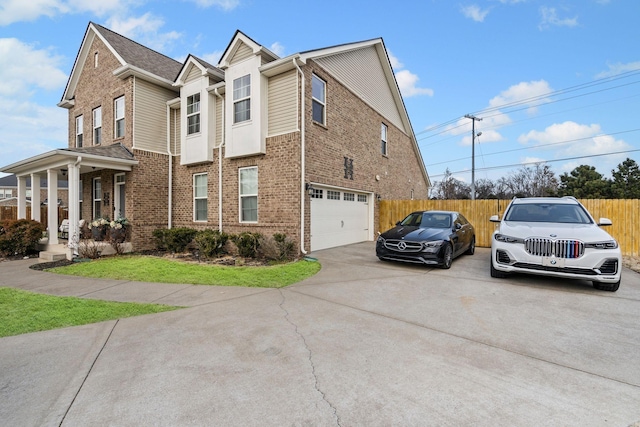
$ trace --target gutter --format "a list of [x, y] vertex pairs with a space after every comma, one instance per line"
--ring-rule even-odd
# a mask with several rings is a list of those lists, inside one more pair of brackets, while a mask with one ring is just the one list
[[222, 110], [221, 115], [222, 116], [221, 123], [222, 129], [221, 136], [222, 140], [219, 146], [215, 147], [214, 145], [214, 151], [217, 147], [219, 151], [218, 155], [219, 159], [218, 174], [218, 188], [219, 189], [218, 212], [219, 230], [221, 233], [223, 228], [222, 225], [223, 218], [222, 213], [222, 199], [223, 195], [222, 188], [222, 148], [225, 144], [225, 130], [226, 126], [225, 121], [225, 106], [224, 99], [218, 91], [218, 88], [214, 88], [214, 93], [221, 101], [221, 106]]
[[300, 189], [300, 198], [301, 202], [300, 215], [300, 250], [305, 256], [307, 253], [304, 248], [305, 236], [305, 209], [306, 197], [305, 180], [306, 170], [305, 159], [306, 155], [305, 140], [305, 106], [304, 102], [305, 98], [305, 77], [303, 72], [297, 62], [299, 55], [297, 55], [292, 60], [293, 64], [300, 74], [301, 76], [301, 93], [300, 100], [301, 122], [300, 124], [301, 128], [300, 132], [301, 140], [301, 166]]

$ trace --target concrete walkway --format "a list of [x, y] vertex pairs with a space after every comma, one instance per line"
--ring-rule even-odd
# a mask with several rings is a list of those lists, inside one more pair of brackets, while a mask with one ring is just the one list
[[44, 293], [121, 301], [151, 302], [189, 307], [180, 310], [0, 339], [0, 421], [7, 426], [76, 426], [99, 425], [130, 426], [387, 426], [391, 425], [628, 426], [640, 420], [640, 275], [625, 269], [620, 290], [614, 294], [596, 291], [588, 283], [522, 276], [502, 280], [489, 278], [487, 248], [455, 260], [451, 271], [379, 262], [375, 256], [371, 242], [313, 253], [324, 266], [319, 274], [299, 284], [278, 290], [160, 284], [78, 278], [28, 270], [31, 261], [0, 262], [0, 284]]

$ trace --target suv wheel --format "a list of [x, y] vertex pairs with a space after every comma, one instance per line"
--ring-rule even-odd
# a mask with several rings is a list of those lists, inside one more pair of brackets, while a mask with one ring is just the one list
[[614, 292], [618, 290], [619, 289], [620, 281], [619, 281], [615, 283], [605, 283], [594, 281], [593, 282], [593, 287], [596, 289], [605, 291]]
[[508, 273], [503, 272], [498, 270], [494, 268], [493, 264], [490, 260], [490, 271], [491, 277], [496, 278], [504, 278], [508, 276]]

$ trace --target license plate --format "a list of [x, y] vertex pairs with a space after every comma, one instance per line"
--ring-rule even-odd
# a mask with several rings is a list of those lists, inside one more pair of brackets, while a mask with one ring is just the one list
[[543, 257], [542, 260], [542, 265], [544, 266], [560, 268], [564, 268], [565, 266], [565, 261], [563, 258], [549, 257]]

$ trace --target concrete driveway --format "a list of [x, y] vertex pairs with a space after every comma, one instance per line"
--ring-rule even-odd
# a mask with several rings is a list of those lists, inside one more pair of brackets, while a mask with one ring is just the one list
[[54, 294], [118, 300], [149, 301], [190, 306], [182, 310], [0, 339], [0, 419], [3, 425], [226, 426], [466, 426], [628, 426], [640, 421], [640, 275], [625, 269], [618, 293], [598, 292], [585, 282], [523, 276], [495, 280], [489, 276], [489, 250], [479, 248], [474, 256], [458, 257], [450, 270], [380, 262], [374, 255], [374, 244], [369, 242], [313, 253], [324, 266], [318, 275], [291, 287], [275, 290], [153, 284], [69, 278], [26, 269], [27, 261], [0, 263], [0, 284]]

